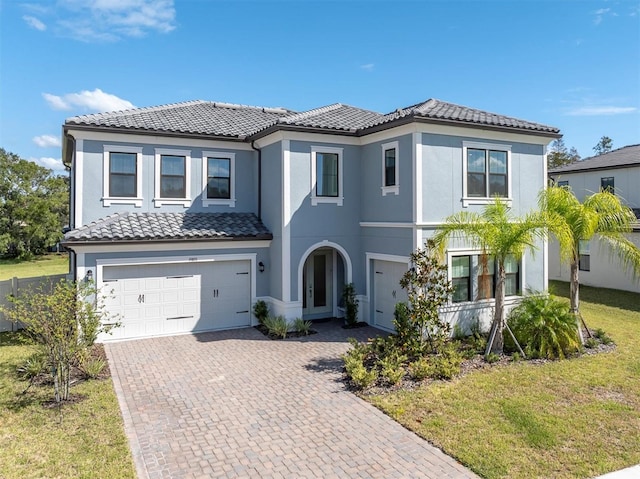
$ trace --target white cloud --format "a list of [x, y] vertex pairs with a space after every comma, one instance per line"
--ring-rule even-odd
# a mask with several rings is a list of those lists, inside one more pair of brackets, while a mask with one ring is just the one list
[[32, 139], [35, 144], [40, 147], [61, 147], [61, 139], [55, 136], [46, 134], [44, 135], [37, 136]]
[[[594, 16], [595, 14], [594, 23], [595, 25], [599, 25], [603, 20], [603, 17], [611, 12], [611, 8], [602, 8], [593, 12]], [[616, 16], [616, 14], [612, 12], [612, 15]]]
[[42, 21], [35, 17], [27, 15], [24, 15], [22, 18], [29, 26], [37, 30], [42, 31], [46, 30], [46, 26]]
[[168, 33], [176, 29], [176, 13], [173, 0], [59, 0], [57, 13], [58, 19], [57, 23], [59, 33], [85, 42], [102, 41], [115, 41], [124, 37], [142, 37], [151, 32]]
[[29, 158], [29, 160], [39, 164], [39, 165], [57, 172], [60, 172], [65, 170], [62, 160], [50, 157], [42, 157], [38, 158]]
[[594, 106], [590, 107], [580, 107], [569, 110], [566, 113], [566, 115], [573, 116], [607, 116], [631, 113], [637, 111], [637, 107], [629, 107], [607, 106]]
[[60, 96], [44, 93], [43, 96], [51, 108], [58, 110], [69, 110], [75, 107], [96, 112], [101, 112], [131, 109], [136, 107], [128, 101], [111, 94], [106, 93], [97, 88], [92, 91], [84, 90], [77, 93], [70, 93]]
[[374, 69], [375, 65], [374, 63], [368, 63], [366, 64], [359, 65], [362, 70], [368, 71], [372, 71]]

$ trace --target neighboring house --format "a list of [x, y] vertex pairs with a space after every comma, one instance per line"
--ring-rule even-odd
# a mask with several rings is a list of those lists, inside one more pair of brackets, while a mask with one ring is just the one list
[[[587, 196], [601, 190], [608, 190], [620, 197], [622, 203], [632, 208], [639, 219], [638, 223], [628, 237], [640, 248], [640, 145], [630, 145], [607, 153], [550, 170], [549, 175], [558, 185], [570, 187], [580, 202]], [[612, 255], [608, 247], [594, 238], [590, 241], [580, 242], [580, 252], [579, 275], [581, 284], [593, 286], [640, 292], [640, 281], [634, 278], [632, 272], [624, 270]], [[557, 242], [550, 240], [549, 249], [550, 266], [549, 271], [550, 278], [565, 281], [570, 280], [570, 268], [568, 264], [560, 262]]]
[[[536, 207], [538, 192], [546, 185], [546, 145], [560, 134], [556, 128], [430, 99], [385, 115], [339, 103], [300, 113], [280, 108], [266, 108], [199, 101], [68, 118], [64, 125], [63, 159], [71, 167], [72, 229], [63, 244], [72, 250], [73, 270], [78, 280], [94, 278], [101, 289], [114, 292], [108, 307], [120, 315], [122, 324], [110, 338], [117, 339], [251, 326], [255, 322], [250, 311], [258, 298], [267, 301], [273, 314], [311, 319], [339, 316], [343, 284], [354, 282], [360, 304], [360, 319], [381, 328], [391, 329], [395, 303], [407, 298], [398, 281], [409, 266], [409, 253], [420, 247], [448, 215], [461, 210], [478, 211], [496, 196], [504, 197], [517, 215]], [[460, 244], [447, 252], [449, 271], [457, 290], [446, 313], [465, 328], [475, 319], [489, 321], [493, 299], [478, 299], [478, 252]], [[526, 288], [545, 289], [547, 282], [545, 245], [541, 242], [538, 255], [510, 265], [510, 299]]]

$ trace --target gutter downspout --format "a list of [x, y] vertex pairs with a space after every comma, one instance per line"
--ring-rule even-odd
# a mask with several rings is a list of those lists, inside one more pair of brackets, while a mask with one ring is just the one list
[[262, 153], [261, 149], [255, 147], [255, 140], [251, 140], [251, 148], [258, 152], [258, 200], [257, 215], [259, 220], [261, 221], [262, 194]]

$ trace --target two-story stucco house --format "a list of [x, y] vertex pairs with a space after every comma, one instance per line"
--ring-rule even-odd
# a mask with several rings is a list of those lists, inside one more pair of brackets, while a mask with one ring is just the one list
[[[639, 219], [637, 224], [627, 237], [640, 248], [640, 145], [630, 145], [574, 163], [550, 170], [548, 175], [559, 185], [571, 188], [579, 201], [583, 201], [585, 197], [603, 189], [609, 190], [620, 197], [622, 203], [632, 208]], [[580, 242], [580, 256], [579, 267], [580, 283], [592, 286], [640, 292], [640, 282], [631, 272], [621, 268], [620, 264], [613, 258], [607, 245], [595, 239]], [[569, 282], [570, 269], [568, 264], [560, 262], [557, 242], [551, 240], [549, 245], [550, 265], [550, 278]]]
[[[409, 266], [409, 253], [420, 247], [448, 215], [461, 210], [478, 211], [494, 196], [504, 197], [517, 215], [536, 207], [538, 191], [546, 185], [546, 145], [560, 134], [556, 128], [432, 99], [385, 115], [339, 103], [300, 113], [281, 108], [266, 108], [198, 101], [69, 118], [64, 125], [63, 160], [71, 167], [72, 229], [64, 243], [72, 252], [75, 278], [94, 278], [98, 286], [114, 292], [108, 307], [120, 315], [122, 325], [108, 338], [119, 339], [251, 326], [253, 305], [259, 298], [267, 301], [273, 314], [311, 319], [339, 315], [343, 284], [354, 282], [360, 304], [361, 319], [383, 329], [391, 329], [395, 303], [407, 298], [398, 281]], [[450, 276], [457, 288], [446, 314], [460, 322], [489, 318], [493, 299], [478, 297], [478, 252], [460, 245], [447, 253]], [[513, 299], [526, 288], [545, 289], [547, 280], [545, 246], [541, 242], [538, 254], [510, 265], [508, 295]]]

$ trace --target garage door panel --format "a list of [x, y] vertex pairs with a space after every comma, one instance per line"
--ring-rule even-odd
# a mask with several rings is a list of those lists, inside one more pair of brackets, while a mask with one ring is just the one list
[[105, 336], [105, 340], [172, 334], [247, 326], [251, 325], [250, 300], [250, 262], [233, 260], [196, 263], [181, 263], [127, 266], [104, 266], [103, 273], [105, 288], [113, 289], [113, 297], [104, 301], [111, 313], [119, 314], [122, 327], [113, 330], [113, 334]]

